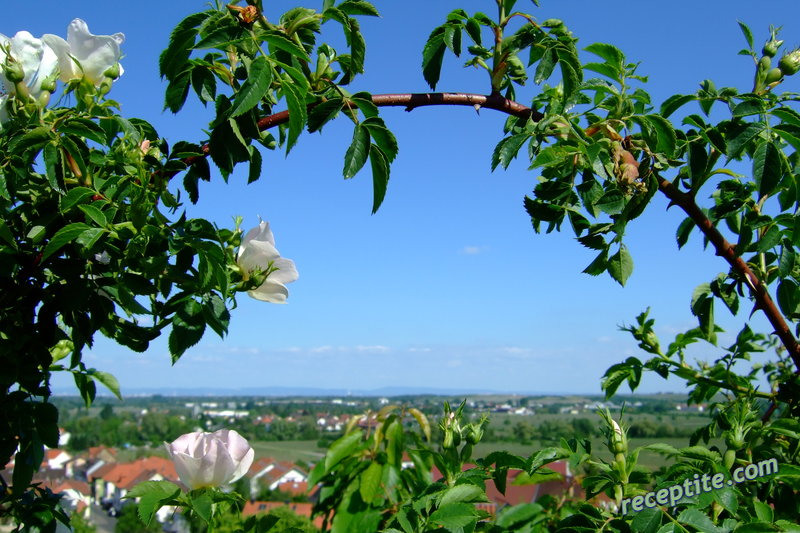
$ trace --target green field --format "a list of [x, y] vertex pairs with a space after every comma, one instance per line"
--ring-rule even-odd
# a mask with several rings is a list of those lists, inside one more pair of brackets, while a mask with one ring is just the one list
[[[325, 455], [325, 449], [317, 447], [317, 441], [257, 441], [251, 443], [256, 452], [256, 458], [269, 457], [279, 460], [308, 463], [317, 462]], [[477, 445], [472, 457], [477, 458], [483, 457], [495, 451], [504, 451], [524, 457], [528, 457], [543, 448], [554, 445], [556, 443], [538, 442], [531, 444], [523, 444], [511, 442], [490, 442]], [[639, 464], [650, 470], [669, 465], [673, 463], [673, 459], [648, 451], [643, 451], [639, 457]], [[665, 443], [677, 448], [689, 446], [688, 438], [662, 438], [660, 439], [630, 439], [629, 444], [631, 449], [653, 443]], [[594, 437], [591, 441], [593, 455], [608, 461], [611, 461], [611, 453], [606, 449], [604, 439]], [[712, 442], [711, 445], [721, 446], [722, 442]]]
[[255, 451], [256, 458], [267, 457], [283, 461], [302, 461], [306, 463], [315, 462], [319, 461], [324, 455], [326, 450], [322, 449], [317, 446], [317, 440], [311, 441], [253, 441], [251, 444]]

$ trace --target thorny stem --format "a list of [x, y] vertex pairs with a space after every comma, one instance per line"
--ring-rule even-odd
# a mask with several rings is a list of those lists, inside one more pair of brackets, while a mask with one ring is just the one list
[[[749, 288], [758, 308], [764, 313], [791, 357], [800, 374], [800, 345], [768, 292], [766, 287], [742, 258], [736, 255], [734, 248], [724, 237], [696, 203], [692, 194], [680, 191], [673, 183], [658, 175], [659, 190], [690, 217], [699, 229], [714, 246], [717, 255], [724, 258]], [[507, 99], [498, 94], [486, 95], [466, 93], [404, 93], [402, 94], [380, 94], [372, 95], [372, 102], [379, 107], [405, 107], [406, 111], [412, 111], [418, 107], [433, 106], [471, 106], [477, 109], [484, 108], [496, 110], [509, 115], [539, 121], [544, 117], [541, 113], [515, 101]], [[267, 116], [259, 120], [258, 126], [261, 131], [289, 122], [289, 110]], [[208, 144], [202, 147], [205, 156], [209, 153]], [[196, 158], [187, 158], [186, 163], [191, 164]]]

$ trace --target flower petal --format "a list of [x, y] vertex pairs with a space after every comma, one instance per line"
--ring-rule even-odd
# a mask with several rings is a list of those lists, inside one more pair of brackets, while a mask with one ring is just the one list
[[272, 281], [268, 278], [263, 284], [256, 289], [250, 290], [248, 291], [248, 295], [258, 300], [267, 302], [285, 304], [288, 297], [288, 289], [281, 283]]
[[246, 243], [252, 240], [268, 242], [274, 246], [275, 244], [274, 236], [270, 228], [269, 222], [265, 221], [261, 221], [258, 226], [248, 231], [243, 240]]
[[124, 35], [120, 33], [112, 35], [94, 35], [89, 32], [88, 25], [82, 19], [74, 19], [68, 27], [67, 38], [71, 53], [79, 62], [86, 79], [98, 86], [104, 79], [104, 73], [119, 62], [121, 55], [120, 45], [124, 40]]
[[79, 68], [71, 54], [69, 44], [62, 37], [52, 34], [46, 34], [42, 36], [42, 40], [51, 48], [58, 58], [59, 72], [60, 70], [59, 79], [65, 83], [76, 78], [80, 78], [82, 75]]
[[253, 240], [240, 248], [237, 262], [242, 269], [250, 273], [256, 270], [263, 270], [267, 268], [269, 262], [278, 260], [280, 256], [277, 250], [272, 244], [266, 241], [257, 241]]
[[268, 280], [281, 283], [283, 284], [295, 281], [299, 278], [299, 274], [296, 268], [294, 261], [281, 257], [274, 261], [273, 266], [278, 269], [268, 276]]

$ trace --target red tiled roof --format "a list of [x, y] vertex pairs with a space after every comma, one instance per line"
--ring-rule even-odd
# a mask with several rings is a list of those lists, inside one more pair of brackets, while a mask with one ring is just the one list
[[159, 457], [153, 456], [126, 463], [110, 463], [101, 467], [92, 474], [92, 479], [102, 479], [111, 483], [120, 488], [128, 489], [140, 482], [151, 479], [157, 475], [172, 481], [177, 481], [177, 474], [173, 463], [166, 459]]
[[306, 493], [308, 489], [308, 483], [306, 482], [287, 481], [279, 484], [277, 488], [279, 491], [293, 495], [301, 495]]
[[247, 476], [252, 477], [260, 473], [265, 469], [271, 465], [276, 463], [276, 461], [269, 457], [263, 457], [265, 458], [260, 458], [254, 461], [248, 471]]

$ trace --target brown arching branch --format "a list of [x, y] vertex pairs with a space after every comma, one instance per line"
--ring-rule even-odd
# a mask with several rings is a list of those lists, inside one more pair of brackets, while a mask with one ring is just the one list
[[[799, 373], [800, 371], [800, 344], [793, 334], [789, 326], [764, 285], [742, 258], [735, 253], [734, 247], [720, 232], [695, 201], [692, 195], [681, 191], [671, 182], [659, 176], [659, 189], [673, 204], [678, 206], [689, 216], [704, 235], [714, 246], [717, 255], [723, 258], [740, 277], [748, 287], [756, 303], [756, 307], [763, 312], [774, 329], [775, 333], [786, 348]], [[419, 107], [434, 106], [470, 106], [478, 110], [482, 108], [491, 109], [513, 116], [538, 121], [544, 117], [541, 113], [515, 101], [503, 97], [499, 94], [486, 95], [467, 93], [399, 93], [397, 94], [376, 94], [371, 97], [374, 104], [379, 107], [404, 107], [406, 111], [411, 111]], [[282, 111], [262, 118], [258, 122], [258, 126], [261, 131], [289, 122], [289, 111]], [[205, 156], [209, 153], [208, 144], [202, 147]]]
[[[542, 114], [510, 99], [505, 98], [498, 94], [486, 95], [467, 93], [400, 93], [396, 94], [372, 94], [372, 102], [379, 107], [404, 107], [407, 112], [419, 107], [434, 106], [466, 106], [473, 107], [478, 110], [482, 108], [490, 109], [521, 118], [531, 118], [535, 121], [541, 120]], [[262, 131], [279, 125], [289, 121], [289, 111], [282, 111], [259, 119], [258, 126]]]
[[796, 367], [800, 372], [800, 344], [794, 336], [789, 326], [765, 286], [743, 259], [735, 253], [734, 246], [724, 238], [712, 221], [708, 218], [695, 201], [693, 195], [681, 191], [671, 182], [659, 176], [659, 190], [670, 199], [671, 203], [681, 208], [692, 220], [705, 236], [714, 246], [716, 254], [726, 260], [733, 270], [739, 274], [755, 299], [756, 307], [763, 312], [774, 329], [775, 333], [786, 348]]

